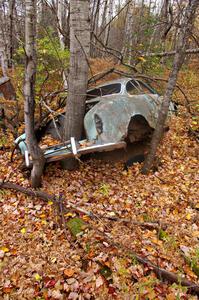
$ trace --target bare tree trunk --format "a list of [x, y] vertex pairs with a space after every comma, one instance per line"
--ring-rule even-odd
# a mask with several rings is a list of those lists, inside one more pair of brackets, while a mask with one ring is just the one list
[[128, 64], [131, 64], [131, 61], [132, 57], [131, 52], [133, 44], [133, 8], [133, 4], [134, 3], [130, 2], [127, 7], [127, 12], [125, 26], [125, 41], [124, 46], [122, 52], [124, 57], [128, 59], [127, 60]]
[[[107, 21], [106, 23], [110, 22], [111, 18], [112, 20], [113, 14], [113, 0], [109, 0], [109, 3], [108, 8], [109, 6], [108, 15]], [[107, 46], [108, 44], [109, 39], [110, 29], [111, 24], [110, 24], [106, 27], [104, 41], [104, 45]]]
[[14, 26], [13, 22], [14, 14], [15, 0], [10, 0], [9, 3], [9, 29], [8, 46], [8, 67], [11, 68], [12, 68], [13, 62], [13, 30]]
[[3, 10], [2, 3], [0, 3], [0, 59], [1, 67], [3, 75], [3, 76], [7, 76], [7, 70], [8, 66], [7, 62], [6, 49], [5, 30], [4, 14]]
[[[58, 32], [60, 44], [61, 49], [64, 50], [65, 48], [65, 38], [63, 33], [64, 31], [64, 23], [63, 25], [64, 19], [64, 11], [66, 8], [64, 6], [64, 0], [58, 0], [57, 6], [57, 10], [58, 28]], [[67, 81], [67, 75], [65, 70], [63, 69], [62, 73], [63, 75], [63, 81], [64, 87], [66, 90], [68, 86]]]
[[98, 36], [99, 22], [99, 17], [100, 7], [101, 1], [99, 0], [94, 0], [92, 7], [91, 16], [91, 46], [90, 53], [91, 57], [96, 57], [97, 55], [97, 51], [95, 46], [96, 40], [94, 37], [94, 35]]
[[[71, 137], [75, 137], [78, 141], [81, 138], [83, 129], [83, 122], [85, 110], [85, 103], [87, 87], [88, 75], [88, 59], [90, 51], [90, 35], [89, 12], [89, 0], [71, 0], [70, 5], [70, 70], [68, 84], [69, 84], [65, 118], [65, 122], [63, 140], [67, 140]], [[63, 168], [74, 168], [74, 161], [66, 160], [63, 164]]]
[[184, 16], [182, 21], [180, 30], [177, 43], [175, 56], [174, 58], [173, 67], [169, 77], [167, 88], [164, 97], [159, 113], [157, 123], [152, 139], [149, 153], [145, 161], [142, 169], [142, 173], [147, 174], [151, 168], [155, 157], [156, 151], [163, 135], [164, 127], [165, 122], [167, 117], [171, 98], [176, 84], [177, 78], [178, 73], [184, 61], [187, 43], [192, 27], [197, 8], [199, 7], [199, 3], [198, 0], [190, 0], [186, 7]]
[[36, 54], [35, 47], [36, 25], [36, 0], [26, 0], [25, 3], [26, 16], [25, 19], [25, 46], [26, 62], [25, 79], [24, 90], [25, 104], [24, 108], [25, 120], [25, 127], [26, 139], [28, 150], [32, 158], [33, 164], [33, 168], [31, 172], [31, 185], [35, 188], [41, 186], [41, 179], [45, 162], [44, 158], [43, 153], [39, 147], [36, 138], [34, 130], [34, 121], [35, 99], [35, 88], [36, 66]]
[[39, 25], [42, 21], [43, 13], [43, 0], [39, 0], [37, 6], [37, 22]]

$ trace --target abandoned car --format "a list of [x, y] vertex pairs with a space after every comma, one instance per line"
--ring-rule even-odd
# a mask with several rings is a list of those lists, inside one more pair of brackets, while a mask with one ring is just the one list
[[[144, 139], [151, 134], [156, 126], [159, 108], [163, 99], [151, 86], [140, 80], [129, 78], [121, 78], [96, 87], [92, 89], [88, 90], [86, 101], [86, 111], [84, 119], [84, 124], [85, 138], [80, 141], [76, 141], [73, 136], [69, 142], [48, 147], [43, 150], [46, 162], [50, 162], [72, 157], [77, 157], [87, 153], [107, 151], [126, 147], [127, 143], [133, 143]], [[58, 138], [62, 134], [62, 130], [65, 116], [60, 114], [56, 120], [56, 126], [54, 120], [49, 121], [47, 125], [42, 130], [42, 135], [51, 134], [54, 138]], [[31, 160], [27, 148], [25, 140], [25, 133], [15, 140], [25, 158], [26, 166], [30, 166]], [[174, 111], [174, 106], [172, 102], [170, 105], [170, 112]]]

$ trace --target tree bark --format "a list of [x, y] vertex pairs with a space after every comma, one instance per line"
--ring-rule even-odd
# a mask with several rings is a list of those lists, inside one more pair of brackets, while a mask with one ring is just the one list
[[8, 62], [7, 61], [6, 47], [5, 30], [4, 13], [2, 5], [2, 3], [0, 3], [0, 62], [3, 75], [4, 76], [6, 77], [7, 75]]
[[34, 122], [35, 100], [35, 88], [36, 66], [36, 54], [35, 47], [36, 25], [36, 0], [26, 0], [25, 3], [26, 12], [25, 23], [25, 47], [26, 61], [25, 78], [24, 91], [25, 103], [24, 107], [25, 121], [25, 125], [26, 141], [29, 152], [32, 158], [33, 163], [33, 167], [31, 173], [31, 183], [32, 187], [39, 187], [41, 184], [41, 179], [45, 162], [42, 150], [39, 148], [35, 134], [34, 129]]
[[109, 6], [108, 4], [109, 9], [108, 10], [107, 23], [109, 23], [108, 27], [107, 25], [105, 32], [104, 41], [105, 46], [109, 45], [108, 44], [110, 31], [111, 23], [108, 22], [110, 22], [113, 17], [113, 0], [109, 0]]
[[166, 91], [164, 97], [159, 113], [157, 123], [152, 139], [149, 154], [148, 154], [143, 166], [142, 171], [143, 174], [147, 174], [151, 168], [155, 157], [156, 151], [163, 135], [164, 130], [164, 126], [168, 113], [171, 98], [176, 84], [177, 78], [178, 73], [184, 61], [188, 39], [193, 25], [193, 23], [197, 8], [199, 7], [199, 3], [198, 0], [190, 0], [186, 7], [179, 34], [176, 48], [176, 52], [174, 58], [173, 67], [171, 72], [169, 78]]
[[9, 3], [9, 29], [8, 46], [8, 67], [11, 68], [12, 68], [13, 64], [13, 30], [14, 26], [13, 22], [14, 14], [15, 0], [10, 0]]
[[91, 11], [91, 44], [90, 55], [92, 58], [97, 57], [98, 54], [95, 45], [96, 39], [95, 41], [94, 35], [98, 35], [99, 25], [99, 14], [100, 10], [101, 2], [100, 0], [94, 0], [92, 4]]
[[133, 8], [133, 4], [134, 3], [130, 2], [127, 7], [126, 21], [125, 24], [125, 33], [124, 46], [122, 51], [123, 55], [127, 60], [127, 63], [130, 64], [131, 64], [132, 57], [131, 52], [133, 44]]
[[[57, 12], [58, 30], [58, 34], [60, 43], [60, 47], [63, 51], [65, 48], [65, 38], [63, 33], [64, 31], [64, 15], [65, 17], [64, 10], [67, 8], [64, 8], [64, 0], [58, 0], [57, 7]], [[64, 89], [66, 89], [68, 88], [67, 77], [67, 73], [65, 69], [63, 68], [62, 75], [63, 77], [63, 81]]]
[[41, 24], [43, 16], [43, 2], [44, 1], [40, 0], [39, 1], [37, 5], [37, 23], [40, 24]]
[[[83, 122], [85, 110], [85, 103], [87, 87], [88, 75], [88, 59], [90, 51], [90, 35], [89, 12], [89, 0], [72, 0], [70, 3], [70, 67], [68, 85], [68, 95], [66, 107], [64, 131], [63, 140], [67, 140], [71, 137], [75, 137], [78, 141], [81, 138], [83, 129]], [[74, 160], [66, 160], [62, 163], [64, 168], [72, 169], [75, 165]]]

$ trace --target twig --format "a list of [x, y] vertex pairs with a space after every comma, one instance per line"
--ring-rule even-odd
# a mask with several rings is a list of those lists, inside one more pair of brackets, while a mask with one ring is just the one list
[[[112, 55], [119, 60], [121, 64], [127, 67], [132, 69], [135, 73], [138, 73], [138, 71], [135, 66], [133, 66], [124, 62], [123, 59], [124, 61], [123, 55], [119, 50], [112, 48], [111, 48], [107, 46], [93, 33], [95, 38], [100, 44], [103, 48], [102, 49], [98, 47], [94, 44], [92, 45], [97, 48], [101, 51], [103, 52], [107, 52]], [[119, 54], [119, 56], [116, 54], [112, 52], [115, 52]]]
[[52, 120], [57, 134], [60, 140], [61, 140], [61, 136], [57, 127], [55, 119], [53, 115], [54, 111], [43, 101], [42, 100], [39, 102], [44, 104], [44, 105], [49, 111], [52, 117]]
[[58, 205], [60, 214], [61, 224], [64, 229], [65, 235], [67, 239], [68, 236], [67, 231], [66, 224], [64, 216], [63, 201], [63, 197], [60, 193], [58, 200]]

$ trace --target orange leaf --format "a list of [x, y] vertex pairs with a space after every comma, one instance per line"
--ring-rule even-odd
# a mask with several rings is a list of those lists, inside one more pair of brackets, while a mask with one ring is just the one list
[[73, 276], [75, 272], [74, 269], [68, 268], [70, 269], [65, 269], [64, 271], [64, 275], [68, 277], [72, 277]]
[[6, 294], [10, 294], [12, 290], [13, 287], [11, 286], [5, 286], [7, 287], [3, 287], [3, 292]]

